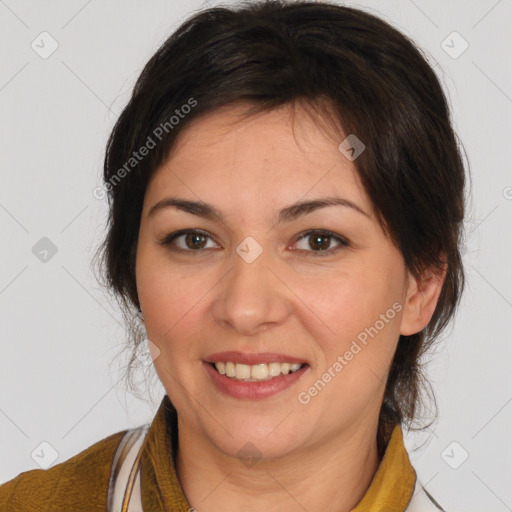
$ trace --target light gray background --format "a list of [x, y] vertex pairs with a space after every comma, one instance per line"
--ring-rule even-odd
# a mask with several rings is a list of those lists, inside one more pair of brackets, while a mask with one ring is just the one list
[[[206, 3], [202, 1], [30, 1], [0, 0], [0, 98], [1, 120], [0, 155], [2, 177], [0, 217], [3, 244], [0, 283], [2, 338], [0, 365], [0, 482], [7, 481], [21, 472], [39, 467], [30, 454], [52, 451], [40, 442], [48, 442], [58, 454], [57, 464], [112, 433], [151, 421], [164, 391], [158, 383], [153, 389], [153, 401], [143, 401], [124, 391], [122, 377], [123, 359], [113, 359], [124, 343], [124, 333], [116, 306], [101, 290], [90, 271], [90, 259], [103, 234], [106, 200], [96, 200], [92, 192], [100, 183], [104, 146], [117, 116], [127, 102], [136, 77], [159, 45], [183, 20]], [[512, 511], [512, 388], [510, 323], [512, 303], [511, 245], [512, 177], [510, 170], [512, 78], [510, 63], [512, 2], [508, 0], [443, 1], [409, 0], [387, 1], [367, 0], [347, 3], [378, 14], [410, 36], [427, 52], [449, 95], [456, 128], [467, 150], [473, 181], [465, 254], [468, 287], [454, 328], [440, 345], [428, 370], [439, 408], [439, 419], [426, 435], [407, 434], [406, 443], [421, 481], [448, 511]], [[444, 51], [441, 43], [455, 30], [470, 44], [467, 50], [455, 60]], [[60, 46], [45, 60], [30, 47], [43, 30], [49, 32]], [[36, 258], [31, 249], [44, 236], [56, 244], [58, 251], [46, 264]], [[451, 38], [444, 44], [460, 50], [461, 40]], [[456, 469], [452, 468], [463, 456], [466, 450], [470, 457]]]

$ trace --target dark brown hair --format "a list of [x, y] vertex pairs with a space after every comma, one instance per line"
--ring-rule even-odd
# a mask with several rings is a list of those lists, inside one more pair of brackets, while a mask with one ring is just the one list
[[[367, 147], [354, 163], [382, 227], [399, 249], [408, 268], [418, 278], [424, 269], [447, 270], [443, 288], [431, 322], [421, 333], [401, 337], [389, 373], [379, 420], [378, 442], [381, 455], [393, 424], [413, 421], [425, 381], [420, 360], [455, 313], [465, 278], [460, 253], [464, 207], [465, 172], [459, 145], [451, 125], [449, 110], [441, 85], [425, 57], [408, 38], [380, 19], [361, 10], [324, 2], [258, 1], [204, 10], [188, 19], [168, 38], [146, 64], [134, 87], [132, 97], [120, 116], [108, 140], [104, 165], [104, 181], [108, 191], [109, 213], [106, 238], [100, 249], [104, 285], [114, 293], [122, 308], [134, 350], [143, 339], [135, 316], [139, 308], [135, 277], [135, 258], [141, 212], [146, 187], [156, 169], [165, 161], [178, 134], [202, 114], [236, 102], [248, 103], [247, 115], [301, 102], [313, 108], [323, 120], [332, 115], [342, 129], [339, 142], [348, 134], [355, 134]], [[143, 157], [139, 148], [149, 148]]]

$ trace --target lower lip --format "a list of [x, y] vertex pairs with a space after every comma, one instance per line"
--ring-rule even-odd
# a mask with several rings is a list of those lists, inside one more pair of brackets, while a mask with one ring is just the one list
[[222, 392], [234, 398], [251, 399], [262, 399], [276, 394], [293, 385], [305, 372], [309, 367], [306, 365], [300, 369], [292, 373], [281, 375], [270, 380], [258, 382], [246, 382], [233, 379], [221, 374], [209, 363], [202, 362], [207, 372], [211, 377], [216, 387]]

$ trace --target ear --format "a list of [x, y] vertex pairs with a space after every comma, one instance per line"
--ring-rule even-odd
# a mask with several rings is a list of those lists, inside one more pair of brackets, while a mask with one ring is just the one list
[[412, 335], [417, 333], [424, 329], [430, 321], [435, 310], [442, 288], [446, 274], [446, 262], [441, 270], [437, 269], [427, 268], [417, 280], [409, 271], [406, 296], [401, 322], [400, 335]]

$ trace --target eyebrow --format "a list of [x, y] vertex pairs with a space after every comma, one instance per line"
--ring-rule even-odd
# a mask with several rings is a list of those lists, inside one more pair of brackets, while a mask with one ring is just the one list
[[[289, 222], [319, 209], [332, 206], [341, 206], [349, 208], [371, 219], [370, 215], [356, 204], [349, 200], [336, 197], [325, 197], [307, 201], [299, 201], [283, 208], [279, 211], [276, 224], [280, 224], [284, 222]], [[216, 220], [224, 223], [225, 221], [223, 214], [213, 206], [202, 201], [195, 201], [172, 197], [166, 197], [152, 206], [148, 213], [148, 217], [152, 217], [157, 212], [170, 207], [178, 209], [197, 216], [212, 220]]]

